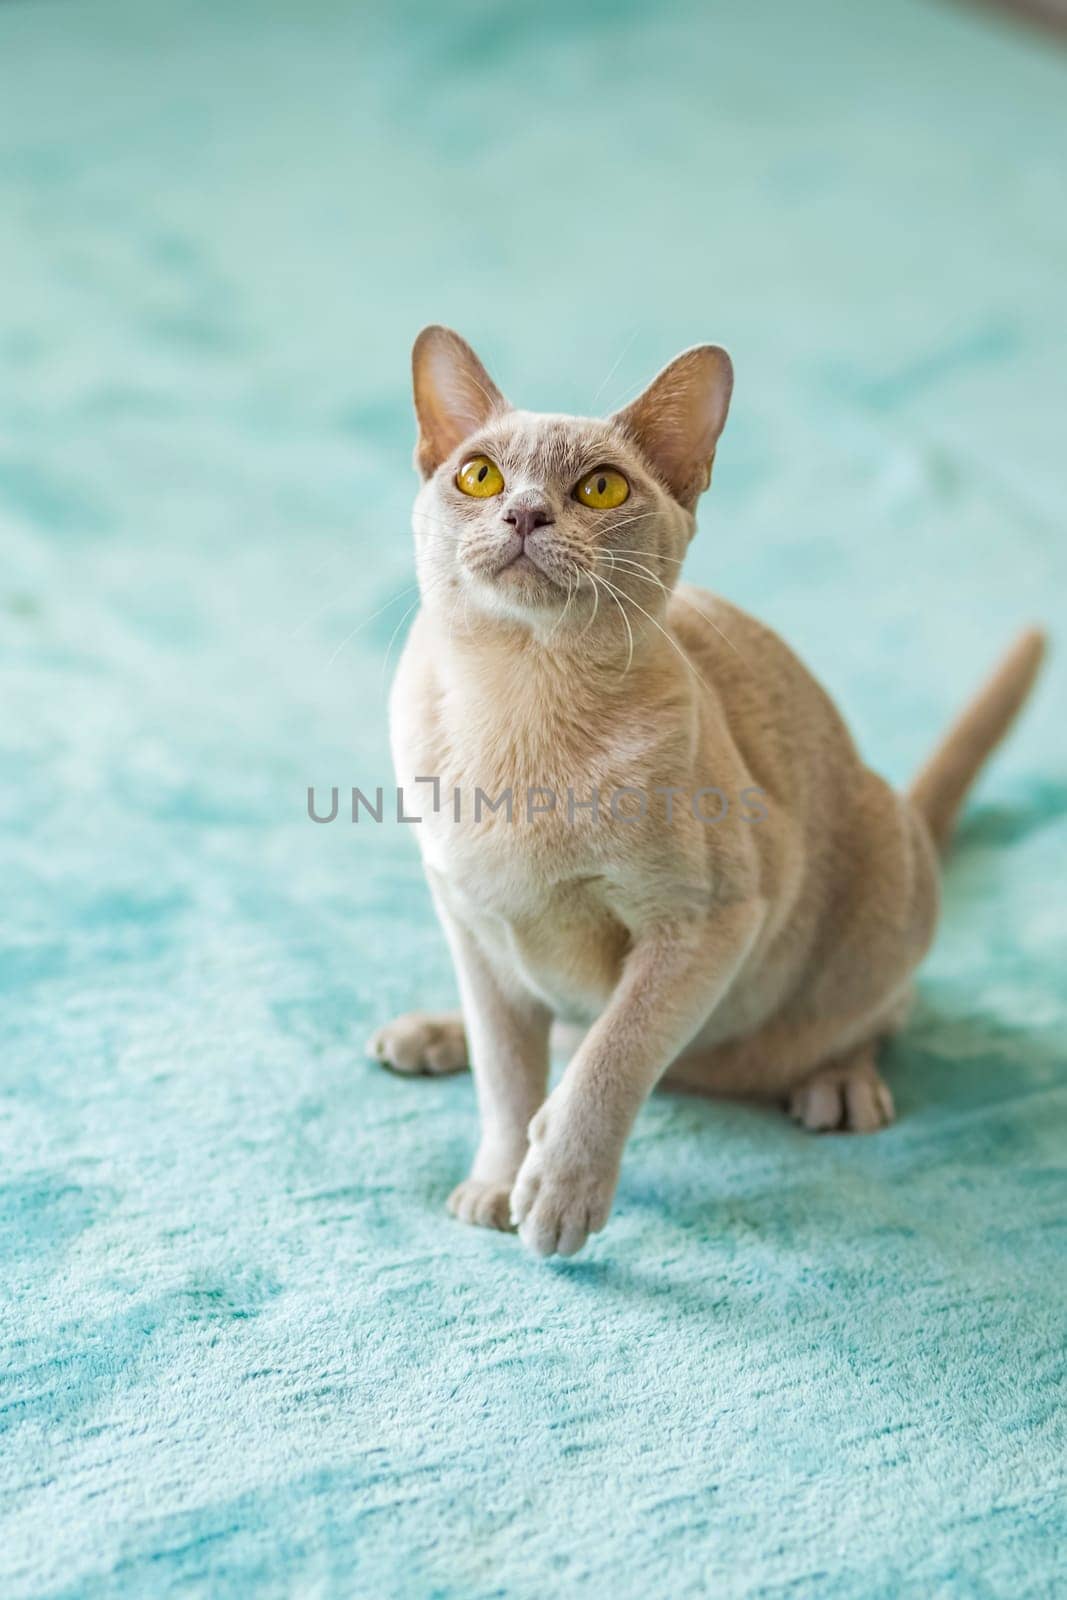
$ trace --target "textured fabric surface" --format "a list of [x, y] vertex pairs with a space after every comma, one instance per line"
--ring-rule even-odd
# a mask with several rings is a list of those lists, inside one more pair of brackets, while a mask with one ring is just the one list
[[1067, 781], [1061, 661], [966, 812], [914, 1021], [886, 1063], [901, 1121], [874, 1139], [810, 1138], [770, 1111], [660, 1096], [639, 1119], [610, 1227], [573, 1264], [538, 1264], [511, 1238], [463, 1228], [443, 1211], [475, 1140], [471, 1082], [396, 1081], [361, 1057], [371, 1024], [454, 993], [408, 827], [309, 823], [306, 786], [389, 783], [384, 693], [411, 600], [408, 348], [422, 321], [458, 325], [517, 400], [552, 409], [610, 409], [684, 344], [713, 337], [736, 356], [737, 396], [688, 570], [780, 628], [832, 689], [873, 761], [901, 782], [1020, 623], [1065, 620], [1066, 58], [980, 14], [900, 3], [361, 6], [11, 4], [0, 9], [0, 1519], [0, 1595], [22, 1597], [358, 1596], [1050, 1596], [1064, 1591], [1067, 920], [1063, 902]]

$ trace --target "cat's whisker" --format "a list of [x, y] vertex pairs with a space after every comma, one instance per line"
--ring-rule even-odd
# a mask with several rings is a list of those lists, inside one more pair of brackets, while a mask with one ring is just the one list
[[467, 615], [466, 606], [469, 597], [466, 590], [461, 586], [457, 588], [450, 613], [449, 618], [447, 643], [449, 648], [453, 644], [456, 616], [461, 598], [464, 602], [465, 610], [465, 628], [467, 624]]
[[[398, 635], [408, 617], [417, 610], [419, 605], [427, 596], [442, 588], [447, 588], [452, 574], [446, 573], [437, 576], [420, 586], [420, 592], [417, 598], [407, 609], [395, 627], [389, 641], [383, 663], [381, 675], [381, 683], [384, 688], [390, 657]], [[461, 592], [457, 587], [457, 603]]]
[[618, 556], [612, 551], [612, 570], [619, 568], [632, 571], [635, 575], [646, 574], [647, 580], [656, 584], [668, 598], [671, 592], [663, 583], [661, 579], [642, 563], [633, 560], [629, 558]]
[[[327, 663], [327, 670], [332, 667], [337, 658], [350, 641], [360, 630], [366, 623], [360, 623], [347, 634], [337, 646], [331, 655]], [[368, 621], [373, 620], [373, 617], [365, 620]], [[377, 615], [381, 615], [380, 611]]]
[[656, 515], [656, 511], [649, 511], [621, 519], [602, 531], [608, 536], [612, 535], [631, 525]]
[[568, 613], [572, 601], [580, 583], [580, 570], [576, 562], [571, 561], [570, 565], [577, 577], [573, 585], [568, 577], [567, 599], [562, 611], [556, 622], [546, 638], [552, 639], [561, 627]]
[[[473, 373], [468, 372], [467, 376], [485, 398], [490, 412], [496, 410], [501, 397], [489, 393]], [[484, 419], [477, 417], [472, 420], [478, 425]]]
[[728, 636], [704, 611], [685, 595], [676, 590], [674, 593], [676, 598], [696, 612], [723, 640], [751, 670], [751, 665], [743, 654]]
[[669, 599], [669, 592], [658, 576], [651, 572], [649, 568], [628, 558], [616, 556], [612, 551], [611, 556], [611, 570], [613, 574], [619, 571], [625, 571], [636, 577], [641, 581], [652, 582], [660, 589], [666, 599]]
[[639, 330], [636, 325], [623, 345], [619, 354], [595, 392], [591, 404], [591, 410], [595, 408], [600, 396], [608, 385], [631, 348], [637, 336]]
[[384, 691], [390, 657], [394, 643], [400, 630], [409, 616], [417, 609], [422, 599], [421, 591], [415, 601], [407, 608], [394, 629], [389, 641], [383, 663], [380, 676], [380, 686]]
[[579, 582], [581, 576], [587, 576], [590, 580], [594, 594], [594, 604], [593, 611], [579, 638], [583, 638], [595, 622], [598, 613], [600, 592], [594, 574], [587, 569], [579, 569]]
[[[650, 573], [649, 578], [642, 581], [654, 581], [662, 590], [666, 596], [675, 598], [695, 611], [723, 640], [748, 666], [748, 661], [725, 632], [698, 606], [684, 594], [677, 589], [667, 590], [660, 580]], [[632, 570], [640, 566], [640, 563], [622, 562], [621, 565]], [[642, 571], [649, 572], [646, 567]], [[634, 575], [639, 576], [635, 570]]]
[[414, 589], [419, 589], [419, 594], [403, 615], [407, 616], [418, 604], [420, 599], [448, 580], [450, 574], [436, 574], [425, 582], [408, 585], [398, 594], [368, 616], [363, 618], [345, 636], [335, 648], [327, 663], [327, 670], [331, 667], [347, 645], [368, 625], [401, 600]]
[[431, 527], [421, 528], [413, 525], [413, 534], [416, 540], [438, 538], [443, 542], [457, 544], [462, 543], [463, 535], [452, 530], [445, 519], [434, 517], [430, 512], [413, 512], [413, 523], [419, 520], [429, 523]]
[[362, 619], [342, 640], [331, 655], [327, 664], [327, 668], [331, 667], [338, 656], [352, 639], [365, 627], [407, 595], [414, 588], [418, 588], [418, 584], [409, 585], [397, 595], [392, 597], [388, 602], [370, 615]]
[[640, 381], [638, 383], [629, 385], [609, 406], [609, 410], [613, 413], [624, 409], [625, 405], [639, 393], [644, 386]]
[[[625, 596], [636, 609], [660, 632], [696, 679], [704, 689], [711, 693], [710, 687], [702, 676], [696, 669], [678, 643], [664, 627], [631, 596]], [[601, 579], [612, 592], [613, 587], [608, 580], [601, 575]]]
[[604, 584], [609, 594], [614, 600], [622, 616], [627, 632], [629, 640], [629, 650], [627, 664], [624, 670], [624, 676], [629, 671], [633, 661], [634, 649], [634, 640], [632, 628], [626, 612], [621, 602], [620, 595], [621, 591], [617, 591], [601, 573], [599, 581]]
[[[295, 640], [305, 629], [335, 606], [345, 603], [353, 591], [347, 591], [339, 596], [335, 595], [303, 619], [291, 632], [287, 637], [289, 642]], [[407, 585], [399, 594], [394, 596], [376, 612], [359, 624], [360, 628], [405, 596], [416, 585]]]
[[[684, 558], [674, 558], [652, 551], [635, 547], [611, 547], [617, 555], [644, 555], [654, 560], [681, 567], [684, 563]], [[606, 549], [605, 553], [611, 554], [611, 549]]]

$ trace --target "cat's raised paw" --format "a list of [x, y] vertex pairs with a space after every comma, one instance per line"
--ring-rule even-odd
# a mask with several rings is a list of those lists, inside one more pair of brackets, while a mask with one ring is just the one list
[[605, 1160], [590, 1148], [563, 1121], [550, 1099], [530, 1124], [530, 1146], [511, 1193], [511, 1218], [524, 1245], [538, 1256], [571, 1256], [583, 1247], [590, 1234], [603, 1228], [609, 1216], [618, 1177], [618, 1163]]
[[447, 1203], [449, 1211], [458, 1219], [471, 1225], [496, 1229], [500, 1231], [514, 1231], [510, 1216], [510, 1186], [469, 1178], [460, 1183], [452, 1192]]
[[891, 1094], [869, 1056], [864, 1056], [824, 1068], [792, 1092], [789, 1103], [789, 1114], [809, 1130], [821, 1132], [842, 1131], [865, 1133], [875, 1132], [894, 1121], [895, 1111]]
[[415, 1012], [402, 1015], [375, 1032], [367, 1041], [366, 1053], [395, 1072], [407, 1075], [442, 1075], [464, 1070], [468, 1065], [467, 1043], [461, 1016], [457, 1013], [429, 1014]]

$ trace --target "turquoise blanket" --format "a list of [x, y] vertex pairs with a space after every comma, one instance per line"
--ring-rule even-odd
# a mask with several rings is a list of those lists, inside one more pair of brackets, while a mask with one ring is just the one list
[[1067, 756], [1061, 660], [968, 807], [948, 874], [944, 921], [911, 1025], [886, 1061], [901, 1120], [875, 1138], [811, 1138], [772, 1111], [659, 1096], [638, 1121], [611, 1226], [572, 1264], [539, 1264], [510, 1237], [462, 1228], [443, 1209], [476, 1136], [470, 1080], [398, 1081], [362, 1058], [371, 1025], [454, 994], [409, 826], [308, 822], [306, 789], [389, 783], [384, 695], [411, 605], [409, 342], [424, 321], [458, 326], [518, 402], [554, 410], [616, 407], [680, 347], [710, 337], [735, 355], [737, 395], [688, 571], [781, 629], [837, 696], [870, 759], [902, 782], [1017, 626], [1040, 618], [1065, 631], [1066, 58], [980, 13], [896, 0], [546, 4], [42, 3], [0, 7], [0, 1596], [79, 1600], [166, 1596], [543, 1600], [557, 1596], [1024, 1597], [1063, 1594], [1067, 1516], [1063, 1395], [1067, 1285]]

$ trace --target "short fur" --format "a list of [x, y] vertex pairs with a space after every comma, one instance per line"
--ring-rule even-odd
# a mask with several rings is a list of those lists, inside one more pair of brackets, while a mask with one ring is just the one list
[[[939, 903], [936, 856], [969, 783], [1022, 704], [1045, 648], [1041, 634], [1025, 633], [904, 797], [864, 766], [830, 698], [775, 633], [719, 598], [676, 582], [729, 405], [733, 374], [726, 352], [709, 345], [683, 353], [629, 408], [606, 420], [530, 414], [510, 408], [468, 345], [448, 329], [424, 329], [413, 356], [421, 485], [413, 514], [422, 605], [404, 651], [390, 704], [394, 758], [409, 810], [423, 814], [418, 834], [430, 887], [454, 958], [463, 1014], [398, 1018], [370, 1041], [373, 1053], [400, 1071], [446, 1071], [472, 1064], [483, 1131], [471, 1172], [449, 1201], [463, 1221], [518, 1229], [535, 1252], [571, 1254], [608, 1219], [624, 1145], [640, 1106], [661, 1077], [705, 1092], [782, 1099], [807, 1127], [872, 1131], [892, 1118], [892, 1099], [876, 1068], [877, 1043], [904, 1020], [913, 974], [933, 936]], [[693, 793], [712, 784], [730, 799], [755, 788], [765, 815], [755, 822], [735, 805], [721, 824], [709, 827], [685, 800], [659, 797], [642, 819], [579, 808], [525, 812], [526, 789], [572, 790], [578, 801], [624, 787]], [[574, 485], [596, 466], [612, 466], [629, 480], [631, 497], [615, 511], [593, 511], [573, 498]], [[498, 498], [472, 499], [456, 487], [457, 470], [475, 453], [492, 457], [506, 480]], [[577, 1024], [580, 1041], [558, 1086], [546, 1099], [552, 1023]], [[493, 798], [511, 788], [516, 811], [471, 815], [475, 788]], [[524, 510], [541, 523], [523, 540], [516, 530]], [[427, 774], [440, 779], [440, 809], [431, 806]], [[449, 798], [458, 787], [466, 804], [457, 823]]]

